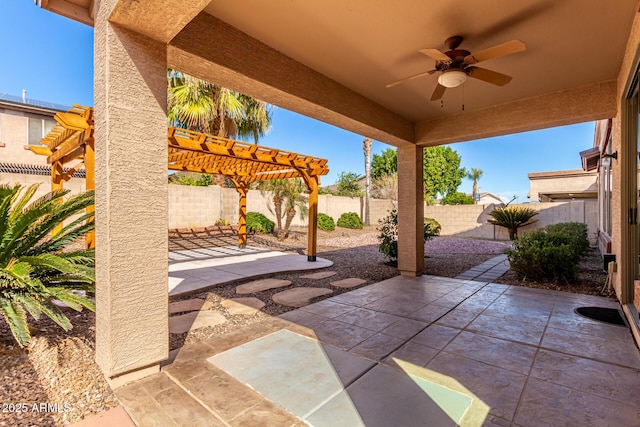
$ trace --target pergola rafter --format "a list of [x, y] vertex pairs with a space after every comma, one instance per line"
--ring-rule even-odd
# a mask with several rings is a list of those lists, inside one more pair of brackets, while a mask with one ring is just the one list
[[[246, 246], [246, 198], [249, 186], [253, 182], [279, 179], [302, 178], [309, 191], [308, 260], [314, 262], [316, 258], [317, 209], [319, 177], [328, 173], [327, 160], [291, 152], [174, 127], [168, 127], [168, 170], [225, 175], [231, 181], [239, 195], [238, 245], [242, 247]], [[69, 112], [57, 113], [55, 117], [57, 124], [41, 141], [42, 146], [29, 147], [34, 153], [47, 156], [47, 160], [52, 169], [52, 190], [62, 189], [62, 183], [68, 180], [79, 167], [84, 165], [86, 172], [88, 190], [94, 188], [93, 137], [93, 108], [74, 105]], [[87, 235], [87, 247], [95, 247], [94, 234]], [[75, 160], [78, 162], [63, 174], [63, 166]]]

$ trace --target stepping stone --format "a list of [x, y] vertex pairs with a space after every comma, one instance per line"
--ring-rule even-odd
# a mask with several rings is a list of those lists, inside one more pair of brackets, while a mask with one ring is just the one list
[[170, 317], [169, 320], [169, 333], [178, 334], [197, 329], [210, 326], [215, 326], [227, 322], [226, 318], [222, 315], [213, 311], [195, 311], [190, 313], [178, 316]]
[[350, 288], [364, 284], [368, 281], [358, 278], [348, 278], [346, 279], [340, 280], [338, 281], [330, 282], [330, 285], [337, 287], [344, 288]]
[[186, 312], [202, 310], [207, 310], [213, 306], [212, 302], [198, 298], [194, 298], [196, 299], [191, 299], [169, 303], [169, 313], [172, 314], [182, 312]]
[[327, 278], [335, 275], [338, 272], [330, 271], [325, 271], [323, 272], [319, 272], [300, 276], [300, 278], [304, 279], [308, 279], [317, 280]]
[[300, 287], [277, 293], [272, 297], [273, 301], [279, 304], [291, 307], [301, 307], [309, 304], [311, 299], [316, 297], [333, 293], [333, 291], [325, 288], [304, 287]]
[[260, 299], [253, 297], [247, 297], [245, 298], [235, 298], [229, 299], [222, 301], [221, 305], [226, 308], [231, 315], [252, 315], [256, 313], [266, 305]]
[[249, 294], [271, 289], [277, 288], [284, 287], [291, 285], [291, 281], [278, 279], [262, 279], [243, 284], [236, 287], [236, 293], [240, 295], [245, 294]]

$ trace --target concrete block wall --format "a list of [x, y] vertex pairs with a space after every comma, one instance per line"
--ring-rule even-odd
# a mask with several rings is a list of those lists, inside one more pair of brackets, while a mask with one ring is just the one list
[[[496, 206], [492, 205], [425, 206], [425, 217], [435, 218], [442, 226], [441, 235], [472, 238], [503, 240], [508, 240], [508, 232], [504, 228], [488, 223], [489, 214]], [[597, 219], [598, 211], [597, 200], [588, 199], [565, 202], [525, 204], [521, 205], [534, 209], [538, 212], [535, 223], [520, 229], [520, 232], [531, 231], [552, 224], [563, 222], [581, 222], [587, 224], [590, 243], [595, 246], [597, 238]]]

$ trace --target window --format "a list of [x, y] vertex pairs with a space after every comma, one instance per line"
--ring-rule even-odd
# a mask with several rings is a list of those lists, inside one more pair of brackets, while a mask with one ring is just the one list
[[54, 119], [29, 118], [29, 124], [28, 122], [29, 130], [28, 140], [29, 145], [39, 145], [42, 138], [49, 133], [56, 123]]

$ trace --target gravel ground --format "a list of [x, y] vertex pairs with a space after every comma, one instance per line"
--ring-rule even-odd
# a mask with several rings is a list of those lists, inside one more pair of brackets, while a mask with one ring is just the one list
[[[72, 332], [66, 333], [46, 318], [31, 324], [39, 329], [28, 352], [15, 349], [7, 325], [0, 319], [0, 405], [0, 426], [60, 426], [79, 421], [86, 417], [114, 407], [117, 401], [94, 361], [95, 345], [95, 315], [90, 312], [77, 313], [69, 310], [69, 316], [74, 326]], [[334, 292], [331, 296], [352, 290], [330, 287], [329, 282], [350, 277], [363, 278], [370, 284], [398, 275], [397, 269], [387, 263], [377, 248], [377, 233], [374, 227], [367, 227], [363, 230], [336, 229], [332, 232], [318, 231], [318, 256], [329, 259], [335, 264], [327, 269], [338, 273], [332, 277], [320, 280], [307, 280], [298, 278], [303, 273], [275, 274], [268, 277], [292, 280], [292, 287], [307, 286], [331, 288]], [[439, 237], [426, 243], [425, 274], [453, 277], [503, 252], [509, 243]], [[241, 326], [261, 321], [293, 309], [273, 303], [270, 297], [278, 290], [264, 291], [254, 295], [267, 304], [262, 311], [254, 315], [231, 315], [221, 304], [223, 299], [235, 297], [235, 284], [217, 287], [190, 297], [205, 298], [213, 303], [212, 309], [228, 318], [225, 324], [180, 335], [170, 334], [170, 344], [172, 349], [222, 334]], [[598, 255], [596, 251], [583, 263], [579, 283], [561, 288], [573, 292], [594, 293], [601, 288], [605, 278]], [[306, 246], [306, 230], [294, 228], [286, 242], [279, 242], [271, 236], [249, 236], [249, 244], [302, 254]], [[236, 243], [236, 236], [218, 236], [213, 238], [193, 239], [171, 239], [170, 250], [210, 245], [232, 245]], [[522, 282], [510, 272], [497, 281], [508, 284], [556, 289], [557, 285], [541, 283]], [[33, 404], [48, 404], [47, 412], [35, 412]], [[7, 413], [18, 408], [29, 411]]]

